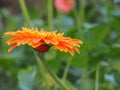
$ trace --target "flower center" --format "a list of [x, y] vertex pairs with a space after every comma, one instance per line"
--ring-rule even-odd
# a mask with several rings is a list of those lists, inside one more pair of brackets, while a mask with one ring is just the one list
[[50, 48], [52, 45], [47, 44], [43, 44], [39, 46], [34, 49], [41, 52], [47, 52]]

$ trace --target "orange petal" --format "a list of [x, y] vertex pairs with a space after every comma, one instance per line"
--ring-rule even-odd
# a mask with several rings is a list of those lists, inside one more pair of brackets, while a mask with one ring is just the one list
[[11, 46], [10, 47], [8, 50], [8, 52], [12, 51], [17, 45], [18, 44], [14, 44]]
[[72, 49], [70, 50], [69, 51], [72, 56], [74, 56], [74, 52]]
[[57, 33], [57, 31], [50, 32], [44, 31], [44, 29], [37, 30], [39, 29], [35, 28], [37, 29], [31, 28], [33, 29], [27, 28], [22, 28], [22, 30], [20, 30], [13, 32], [8, 32], [3, 35], [8, 36], [12, 37], [8, 40], [7, 44], [9, 45], [13, 44], [14, 45], [10, 46], [9, 51], [8, 49], [9, 52], [14, 48], [17, 46], [21, 45], [22, 44], [27, 44], [32, 47], [34, 48], [38, 47], [43, 44], [49, 44], [55, 47], [55, 48], [61, 50], [59, 51], [69, 52], [72, 56], [74, 55], [74, 51], [77, 51], [75, 52], [80, 53], [78, 47], [81, 46], [79, 45], [83, 43], [82, 41], [77, 39], [73, 39], [69, 37], [64, 37], [64, 35], [63, 37], [64, 33]]
[[80, 54], [80, 52], [78, 48], [76, 47], [74, 47], [74, 49], [76, 52]]
[[7, 43], [9, 45], [14, 43], [21, 39], [22, 38], [17, 38], [19, 37], [15, 38], [11, 38]]

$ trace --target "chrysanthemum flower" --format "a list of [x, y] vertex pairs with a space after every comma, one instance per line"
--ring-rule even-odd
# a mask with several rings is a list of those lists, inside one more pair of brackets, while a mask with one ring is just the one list
[[65, 13], [69, 13], [71, 10], [72, 9], [73, 9], [75, 2], [75, 0], [55, 0], [55, 6], [57, 10]]
[[7, 41], [8, 46], [9, 45], [11, 45], [8, 51], [9, 52], [15, 48], [15, 47], [25, 44], [27, 44], [32, 47], [36, 50], [41, 52], [45, 52], [48, 51], [51, 46], [52, 46], [56, 49], [61, 50], [59, 51], [70, 52], [70, 53], [73, 57], [74, 53], [74, 50], [79, 53], [80, 53], [78, 47], [80, 47], [80, 44], [82, 44], [82, 41], [77, 39], [73, 39], [69, 37], [65, 37], [64, 38], [63, 33], [57, 33], [57, 31], [50, 32], [44, 31], [44, 29], [37, 30], [39, 29], [35, 28], [37, 29], [31, 28], [33, 29], [27, 28], [22, 28], [22, 30], [20, 30], [13, 32], [7, 32], [3, 35], [12, 37]]

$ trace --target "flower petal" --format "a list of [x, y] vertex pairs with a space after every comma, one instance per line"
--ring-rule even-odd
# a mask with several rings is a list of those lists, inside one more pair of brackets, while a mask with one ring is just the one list
[[17, 45], [18, 44], [14, 44], [11, 46], [10, 47], [8, 50], [8, 52], [12, 51]]
[[11, 45], [8, 51], [9, 51], [9, 52], [13, 50], [16, 46], [19, 46], [23, 44], [27, 44], [32, 47], [35, 48], [40, 47], [38, 48], [39, 50], [44, 48], [41, 48], [42, 45], [42, 47], [45, 46], [46, 48], [46, 44], [48, 46], [52, 46], [56, 49], [61, 50], [59, 51], [69, 52], [72, 56], [74, 55], [74, 51], [77, 51], [75, 52], [80, 53], [78, 47], [80, 47], [80, 44], [84, 43], [82, 41], [77, 39], [73, 39], [69, 37], [64, 37], [64, 35], [63, 37], [64, 33], [57, 33], [57, 31], [50, 32], [44, 31], [44, 29], [37, 30], [39, 29], [35, 28], [37, 29], [31, 28], [33, 29], [27, 28], [22, 28], [22, 30], [20, 30], [13, 32], [7, 32], [3, 35], [12, 37], [7, 41], [8, 46], [9, 45], [13, 44], [12, 45], [12, 47]]

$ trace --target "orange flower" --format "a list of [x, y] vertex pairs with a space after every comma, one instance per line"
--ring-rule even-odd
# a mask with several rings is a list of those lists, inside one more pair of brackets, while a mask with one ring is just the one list
[[61, 11], [65, 13], [69, 13], [73, 8], [75, 3], [75, 0], [55, 0], [55, 6], [58, 11]]
[[61, 50], [59, 51], [70, 52], [70, 53], [73, 57], [74, 53], [74, 50], [79, 53], [80, 53], [78, 48], [76, 48], [81, 46], [78, 44], [82, 44], [82, 41], [77, 39], [73, 39], [69, 37], [65, 37], [64, 38], [63, 33], [57, 33], [57, 31], [49, 32], [43, 30], [45, 29], [40, 29], [40, 30], [39, 32], [37, 28], [35, 29], [31, 28], [33, 29], [27, 28], [22, 28], [22, 30], [19, 30], [15, 32], [7, 32], [3, 35], [12, 37], [7, 41], [8, 46], [9, 45], [11, 45], [8, 51], [9, 52], [14, 49], [14, 48], [23, 44], [28, 44], [28, 45], [33, 47], [36, 50], [41, 52], [45, 52], [48, 51], [51, 46], [52, 46], [56, 49], [57, 49]]

